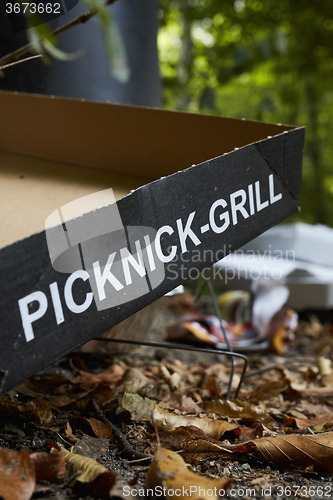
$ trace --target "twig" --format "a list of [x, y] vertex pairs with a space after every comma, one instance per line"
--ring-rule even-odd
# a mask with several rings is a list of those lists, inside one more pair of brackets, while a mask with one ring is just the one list
[[134, 450], [127, 440], [124, 435], [105, 415], [101, 410], [96, 402], [92, 399], [92, 404], [96, 413], [99, 417], [112, 431], [118, 444], [121, 448], [120, 452], [122, 457], [134, 461], [140, 460], [142, 464], [147, 465], [151, 462], [152, 458], [151, 456]]
[[[29, 43], [12, 52], [5, 56], [0, 59], [0, 69], [9, 65], [15, 61], [16, 61], [26, 54], [30, 52], [36, 52], [32, 43]], [[93, 10], [85, 13], [79, 16], [65, 24], [56, 29], [51, 32], [52, 35], [57, 36], [79, 24], [85, 23], [97, 14], [97, 10]], [[106, 7], [116, 2], [118, 0], [106, 0], [105, 5]], [[38, 55], [33, 57], [42, 57], [43, 54], [36, 54]]]
[[32, 59], [40, 58], [43, 57], [43, 54], [38, 54], [16, 61], [12, 62], [2, 66], [0, 66], [0, 71], [9, 67], [12, 66], [28, 61]]
[[280, 362], [279, 364], [275, 364], [264, 367], [264, 368], [251, 371], [245, 374], [244, 379], [247, 378], [245, 379], [255, 376], [260, 375], [272, 370], [277, 370], [275, 371], [281, 370], [292, 363], [294, 363], [294, 360], [286, 360], [284, 363]]

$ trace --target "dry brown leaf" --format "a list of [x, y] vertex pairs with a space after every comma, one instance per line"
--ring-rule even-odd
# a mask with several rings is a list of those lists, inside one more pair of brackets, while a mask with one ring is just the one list
[[310, 387], [304, 390], [303, 393], [303, 397], [307, 398], [325, 400], [328, 398], [332, 398], [333, 394], [332, 388], [333, 387], [330, 386], [326, 387]]
[[71, 380], [71, 384], [95, 384], [99, 383], [112, 384], [116, 384], [120, 382], [124, 376], [125, 370], [120, 364], [114, 363], [105, 370], [97, 374], [88, 372], [81, 370], [77, 370], [79, 374], [78, 376]]
[[170, 372], [167, 367], [164, 363], [161, 363], [159, 367], [159, 374], [161, 378], [167, 382], [169, 386], [171, 391], [175, 391], [175, 390], [179, 389], [181, 383], [182, 377], [180, 376], [182, 375], [177, 372], [170, 373]]
[[[73, 403], [82, 398], [90, 392], [92, 391], [92, 387], [79, 390], [77, 386], [71, 385], [71, 381], [55, 375], [48, 377], [48, 376], [26, 380], [26, 381], [18, 386], [17, 390], [19, 393], [32, 398], [38, 399], [42, 396], [43, 402], [51, 408], [58, 408], [66, 406]], [[58, 380], [60, 384], [56, 384]]]
[[317, 417], [311, 418], [298, 418], [291, 416], [286, 416], [284, 419], [284, 423], [286, 426], [296, 428], [300, 430], [304, 430], [310, 427], [318, 426], [319, 425], [323, 428], [333, 427], [333, 413], [321, 415]]
[[239, 436], [240, 432], [239, 426], [222, 420], [217, 420], [207, 417], [202, 417], [183, 415], [178, 415], [168, 410], [157, 407], [155, 407], [153, 414], [154, 422], [157, 427], [158, 428], [164, 431], [170, 431], [182, 426], [194, 426], [200, 429], [208, 436], [217, 439], [221, 438], [225, 432], [232, 431], [237, 436]]
[[170, 396], [164, 400], [170, 407], [175, 408], [188, 413], [203, 413], [203, 408], [196, 403], [192, 398], [180, 392], [174, 392]]
[[73, 433], [72, 429], [68, 421], [66, 425], [66, 430], [65, 432], [66, 438], [73, 442], [76, 442], [78, 439]]
[[298, 402], [298, 406], [302, 412], [308, 416], [317, 416], [330, 413], [331, 409], [328, 405], [323, 404], [319, 403], [315, 404], [305, 400], [301, 400], [303, 401]]
[[[260, 456], [276, 466], [291, 467], [301, 467], [305, 468], [311, 466], [333, 472], [333, 432], [329, 433], [314, 435], [302, 435], [296, 434], [268, 437], [264, 437], [235, 444], [221, 444], [208, 452], [208, 450], [211, 445], [199, 443], [198, 447], [195, 451], [192, 444], [183, 447], [184, 451], [196, 454], [196, 459], [206, 459], [215, 456], [220, 455], [230, 458], [231, 454], [239, 455], [246, 454], [250, 454], [254, 456]], [[186, 443], [186, 439], [182, 441]]]
[[30, 459], [35, 469], [36, 477], [37, 480], [45, 480], [54, 483], [60, 483], [64, 480], [66, 473], [66, 466], [64, 457], [62, 453], [58, 451], [53, 451], [52, 453], [40, 452], [33, 453], [30, 455]]
[[93, 399], [98, 405], [100, 407], [110, 402], [115, 396], [115, 388], [113, 387], [108, 386], [110, 385], [103, 383], [99, 383], [93, 390], [90, 395], [91, 399]]
[[272, 436], [277, 434], [277, 433], [271, 430], [264, 425], [262, 424], [258, 424], [257, 426], [253, 428], [249, 427], [243, 427], [243, 425], [240, 429], [241, 432], [239, 438], [240, 440], [245, 441], [263, 437], [266, 436]]
[[91, 417], [91, 418], [87, 419], [95, 435], [99, 438], [104, 438], [110, 440], [108, 441], [113, 441], [113, 435], [111, 430], [109, 426], [103, 422], [95, 418]]
[[191, 453], [217, 453], [222, 450], [227, 451], [223, 448], [223, 444], [218, 440], [208, 437], [202, 430], [197, 427], [191, 426], [185, 427], [178, 427], [174, 430], [161, 433], [160, 438], [161, 442], [165, 448], [170, 448], [176, 451], [180, 451]]
[[40, 399], [33, 399], [29, 401], [24, 402], [17, 400], [12, 400], [6, 396], [0, 397], [0, 412], [4, 412], [12, 414], [21, 414], [36, 418], [38, 419], [41, 424], [45, 424], [50, 422], [52, 418], [52, 412], [50, 407], [47, 403]]
[[317, 361], [318, 361], [319, 374], [320, 374], [323, 384], [328, 387], [333, 385], [333, 376], [332, 363], [330, 359], [326, 358], [323, 356], [319, 356]]
[[185, 462], [178, 454], [165, 448], [159, 447], [152, 461], [147, 474], [146, 484], [148, 488], [154, 489], [156, 494], [165, 488], [165, 496], [166, 500], [175, 498], [179, 499], [191, 497], [191, 500], [217, 500], [219, 496], [219, 491], [221, 491], [220, 496], [224, 496], [226, 490], [231, 483], [231, 480], [223, 478], [217, 479], [212, 479], [200, 476], [188, 470]]
[[291, 467], [300, 466], [307, 467], [312, 465], [322, 469], [325, 469], [331, 472], [333, 471], [333, 433], [327, 433], [316, 435], [300, 435], [296, 434], [271, 437], [266, 437], [234, 445], [224, 445], [225, 448], [236, 453], [254, 453], [258, 452], [267, 460], [277, 466]]
[[63, 453], [66, 463], [69, 475], [73, 475], [78, 474], [74, 480], [84, 484], [85, 487], [95, 496], [108, 497], [111, 489], [115, 482], [116, 478], [116, 474], [112, 471], [107, 469], [93, 459], [76, 454], [61, 448], [61, 452]]
[[267, 401], [274, 397], [278, 396], [282, 391], [288, 387], [288, 383], [284, 380], [276, 380], [272, 381], [266, 381], [249, 394], [249, 401], [253, 403], [259, 403], [257, 402]]
[[230, 401], [232, 400], [223, 400], [219, 399], [205, 402], [202, 405], [205, 411], [227, 417], [238, 418], [246, 420], [253, 420], [267, 423], [272, 422], [272, 418], [267, 412], [256, 406], [249, 403], [238, 400]]
[[142, 388], [152, 381], [144, 375], [139, 369], [135, 368], [130, 368], [126, 370], [126, 371], [123, 377], [122, 382], [118, 387], [119, 392], [135, 393], [139, 392]]
[[0, 448], [0, 498], [4, 500], [29, 500], [33, 493], [35, 486], [35, 471], [31, 463], [28, 450], [24, 450], [20, 452], [16, 452], [5, 448]]
[[170, 388], [168, 384], [162, 380], [158, 380], [160, 381], [149, 381], [151, 382], [140, 389], [139, 393], [142, 397], [146, 397], [150, 399], [153, 399], [158, 401], [162, 401], [166, 399], [170, 394]]

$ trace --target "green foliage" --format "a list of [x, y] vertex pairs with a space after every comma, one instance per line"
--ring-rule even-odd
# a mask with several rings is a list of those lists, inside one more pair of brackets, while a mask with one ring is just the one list
[[[48, 55], [52, 56], [57, 59], [68, 61], [74, 59], [79, 54], [70, 54], [60, 50], [57, 46], [57, 39], [46, 24], [38, 24], [38, 22], [34, 22], [35, 18], [31, 15], [31, 23], [32, 27], [28, 31], [28, 37], [29, 41], [33, 46], [36, 53], [44, 55], [44, 60], [48, 63]], [[28, 23], [29, 21], [29, 16], [28, 17]]]
[[269, 0], [160, 0], [161, 24], [159, 43], [161, 72], [164, 84], [163, 97], [165, 107], [169, 108], [275, 122], [291, 123], [306, 126], [306, 141], [304, 159], [303, 190], [301, 199], [302, 211], [296, 218], [310, 222], [321, 222], [333, 225], [333, 170], [331, 165], [333, 157], [333, 142], [329, 140], [333, 130], [333, 92], [331, 85], [333, 78], [333, 9], [330, 0], [309, 1]]
[[122, 38], [117, 26], [114, 21], [110, 11], [102, 0], [83, 0], [91, 12], [92, 11], [96, 11], [100, 24], [105, 47], [110, 64], [110, 68], [113, 75], [116, 78], [122, 83], [126, 83], [130, 77], [126, 53]]
[[[82, 0], [87, 7], [88, 11], [96, 13], [100, 23], [102, 35], [104, 40], [105, 49], [107, 53], [110, 65], [111, 72], [116, 79], [122, 83], [127, 83], [130, 76], [130, 72], [127, 62], [127, 56], [121, 35], [112, 17], [110, 10], [107, 9], [107, 4], [100, 0]], [[57, 47], [58, 41], [57, 37], [53, 34], [47, 24], [44, 23], [38, 24], [38, 17], [34, 14], [26, 14], [29, 27], [28, 34], [29, 42], [33, 45], [35, 52], [44, 55], [44, 60], [48, 61], [48, 55], [57, 59], [70, 61], [81, 55], [81, 51], [73, 53], [66, 53], [62, 51]]]

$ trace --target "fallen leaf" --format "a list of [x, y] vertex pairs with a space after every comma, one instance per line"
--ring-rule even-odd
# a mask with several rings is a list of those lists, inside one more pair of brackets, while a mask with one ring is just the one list
[[4, 412], [12, 414], [19, 414], [26, 415], [32, 417], [37, 418], [41, 424], [49, 423], [52, 419], [52, 412], [50, 407], [47, 403], [40, 399], [33, 399], [29, 401], [24, 402], [17, 400], [12, 400], [6, 396], [0, 397], [0, 412]]
[[153, 400], [148, 398], [142, 397], [137, 394], [127, 393], [125, 392], [121, 400], [121, 404], [122, 408], [130, 412], [132, 420], [137, 421], [151, 421], [151, 414], [155, 407], [157, 403]]
[[297, 466], [308, 467], [312, 465], [328, 471], [333, 472], [333, 433], [326, 433], [317, 435], [301, 435], [295, 434], [280, 436], [260, 438], [234, 445], [224, 445], [224, 448], [237, 453], [258, 453], [268, 461], [277, 466], [292, 467]]
[[192, 453], [204, 453], [204, 454], [217, 452], [224, 450], [223, 445], [221, 442], [213, 438], [209, 437], [200, 429], [194, 426], [189, 426], [185, 427], [178, 427], [174, 430], [161, 433], [160, 438], [161, 442], [165, 448], [174, 449], [172, 450]]
[[24, 450], [20, 452], [16, 452], [6, 448], [0, 448], [0, 498], [4, 500], [29, 500], [33, 493], [35, 486], [35, 471], [31, 463], [28, 450]]
[[72, 429], [68, 421], [66, 425], [66, 430], [65, 432], [66, 438], [73, 442], [76, 442], [78, 439], [73, 433]]
[[304, 430], [309, 427], [313, 427], [319, 425], [323, 428], [332, 427], [333, 425], [333, 413], [321, 415], [317, 417], [311, 418], [296, 418], [292, 416], [287, 416], [283, 419], [286, 426], [296, 428], [300, 430]]
[[111, 387], [107, 384], [103, 383], [99, 383], [93, 391], [91, 392], [90, 397], [101, 407], [106, 404], [111, 402], [110, 401], [115, 397], [115, 388]]
[[333, 394], [331, 385], [327, 387], [310, 387], [303, 391], [303, 396], [309, 398], [322, 399], [326, 400], [328, 398], [332, 398]]
[[332, 370], [331, 363], [332, 365], [331, 360], [322, 356], [319, 356], [318, 359], [318, 364], [319, 372], [321, 376], [326, 376], [331, 374]]
[[113, 441], [113, 435], [111, 430], [109, 426], [103, 422], [97, 419], [92, 417], [92, 418], [87, 419], [95, 435], [99, 438], [104, 438], [110, 440], [108, 441]]
[[267, 401], [274, 397], [279, 395], [288, 387], [288, 383], [284, 380], [274, 380], [272, 381], [266, 381], [250, 393], [249, 401], [253, 403], [257, 403], [263, 401]]
[[181, 382], [181, 376], [180, 374], [176, 372], [170, 373], [167, 367], [162, 363], [159, 368], [160, 374], [160, 375], [168, 384], [172, 392], [178, 389], [179, 389]]
[[152, 381], [143, 387], [139, 390], [139, 394], [143, 397], [148, 397], [149, 399], [153, 399], [158, 401], [162, 401], [166, 399], [170, 394], [170, 388], [168, 384], [162, 380], [158, 380], [160, 381]]
[[322, 381], [325, 386], [332, 386], [333, 384], [333, 377], [332, 364], [331, 360], [322, 356], [318, 356], [318, 366]]
[[178, 415], [168, 410], [157, 407], [155, 407], [153, 414], [154, 422], [156, 426], [164, 431], [176, 429], [178, 427], [185, 426], [194, 426], [200, 429], [208, 436], [217, 439], [221, 438], [226, 432], [232, 431], [237, 436], [239, 436], [240, 432], [239, 426], [222, 420], [217, 420], [207, 417], [202, 417], [183, 415]]
[[147, 474], [146, 483], [147, 487], [154, 489], [157, 495], [165, 487], [165, 498], [168, 499], [178, 498], [178, 499], [191, 497], [192, 500], [217, 500], [219, 496], [223, 497], [232, 480], [223, 478], [217, 479], [212, 479], [200, 476], [188, 470], [185, 462], [178, 454], [170, 450], [159, 447], [152, 461]]
[[180, 392], [175, 392], [177, 393], [172, 393], [169, 397], [164, 400], [170, 407], [175, 408], [188, 413], [203, 413], [203, 408], [196, 403], [192, 398]]
[[124, 375], [121, 383], [118, 387], [118, 392], [136, 393], [142, 388], [152, 381], [146, 377], [139, 369], [135, 368], [129, 368]]
[[250, 440], [263, 437], [266, 436], [273, 436], [277, 435], [277, 433], [271, 430], [264, 425], [262, 424], [258, 424], [255, 428], [247, 427], [243, 427], [243, 425], [240, 429], [240, 434], [239, 439], [243, 441]]
[[120, 364], [114, 363], [105, 370], [97, 374], [88, 372], [81, 370], [77, 370], [79, 375], [70, 381], [73, 384], [95, 384], [99, 383], [112, 384], [116, 384], [120, 382], [124, 376], [125, 370]]
[[109, 440], [104, 438], [99, 438], [85, 434], [80, 438], [80, 439], [76, 441], [74, 445], [71, 449], [74, 454], [78, 454], [85, 457], [88, 457], [94, 460], [100, 459], [107, 452], [109, 445]]
[[116, 474], [112, 471], [105, 468], [105, 467], [94, 460], [69, 451], [61, 447], [61, 452], [63, 453], [67, 467], [69, 476], [73, 476], [77, 474], [73, 481], [82, 483], [94, 496], [101, 497], [110, 497], [110, 491], [116, 480]]
[[309, 402], [305, 400], [303, 400], [298, 403], [298, 407], [309, 417], [310, 416], [317, 416], [330, 413], [331, 409], [328, 405], [320, 404], [321, 403], [314, 404]]
[[246, 420], [251, 420], [268, 423], [268, 422], [272, 422], [272, 417], [265, 411], [252, 404], [238, 400], [230, 401], [232, 400], [223, 400], [219, 399], [205, 402], [202, 405], [205, 411], [227, 417], [238, 418]]
[[[36, 377], [32, 379], [28, 379], [17, 387], [17, 392], [26, 396], [29, 396], [36, 399], [42, 395], [44, 403], [49, 405], [50, 408], [60, 408], [73, 403], [82, 398], [90, 392], [92, 391], [93, 387], [83, 389], [79, 391], [77, 385], [71, 385], [71, 381], [64, 378], [53, 375], [52, 377]], [[60, 385], [56, 385], [57, 380], [62, 383]]]
[[37, 480], [43, 480], [54, 483], [60, 483], [64, 480], [66, 473], [66, 466], [64, 457], [62, 453], [54, 450], [52, 453], [40, 452], [33, 453], [30, 455], [30, 459], [35, 469], [36, 477]]
[[188, 413], [203, 413], [203, 408], [196, 403], [191, 397], [185, 395], [183, 392], [177, 391], [178, 392], [173, 392], [166, 397], [163, 401], [170, 407]]

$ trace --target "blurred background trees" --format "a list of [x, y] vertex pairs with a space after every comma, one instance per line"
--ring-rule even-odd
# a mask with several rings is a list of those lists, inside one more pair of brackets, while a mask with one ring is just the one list
[[302, 211], [295, 219], [313, 223], [318, 222], [333, 225], [333, 114], [333, 3], [329, 0], [294, 0], [223, 0], [160, 0], [160, 28], [158, 41], [160, 56], [160, 67], [163, 84], [163, 103], [166, 108], [234, 117], [302, 125], [306, 126], [302, 199]]

